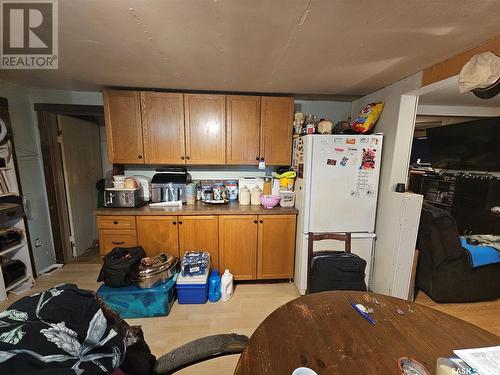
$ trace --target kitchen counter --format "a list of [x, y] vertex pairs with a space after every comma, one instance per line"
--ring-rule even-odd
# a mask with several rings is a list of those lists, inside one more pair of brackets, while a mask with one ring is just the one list
[[282, 208], [279, 205], [271, 209], [266, 209], [261, 205], [257, 206], [251, 205], [241, 205], [237, 202], [228, 204], [214, 205], [199, 202], [194, 205], [183, 205], [182, 208], [174, 207], [165, 207], [153, 208], [146, 204], [137, 208], [99, 208], [93, 211], [95, 215], [136, 215], [134, 216], [149, 215], [155, 216], [162, 215], [168, 216], [185, 215], [296, 215], [299, 211], [295, 208]]

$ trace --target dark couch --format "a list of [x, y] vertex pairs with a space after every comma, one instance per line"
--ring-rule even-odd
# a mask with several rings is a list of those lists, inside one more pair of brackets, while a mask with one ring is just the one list
[[423, 204], [417, 241], [417, 248], [420, 252], [418, 263], [416, 280], [417, 288], [423, 291], [436, 302], [470, 302], [500, 299], [500, 263], [472, 268], [465, 250], [461, 247], [456, 224], [454, 219], [448, 212], [428, 204]]

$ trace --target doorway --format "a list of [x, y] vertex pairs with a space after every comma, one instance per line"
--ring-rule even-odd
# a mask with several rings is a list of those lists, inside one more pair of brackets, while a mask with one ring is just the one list
[[41, 146], [52, 231], [57, 262], [66, 263], [96, 247], [97, 233], [93, 212], [98, 203], [98, 192], [95, 185], [103, 176], [101, 146], [101, 133], [100, 128], [103, 124], [103, 106], [36, 104], [35, 108], [37, 112]]

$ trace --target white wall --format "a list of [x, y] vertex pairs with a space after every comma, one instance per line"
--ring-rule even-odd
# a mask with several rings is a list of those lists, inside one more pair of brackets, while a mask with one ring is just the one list
[[399, 234], [400, 229], [401, 197], [394, 190], [397, 183], [406, 183], [414, 124], [414, 118], [417, 102], [417, 97], [412, 95], [401, 95], [420, 88], [421, 74], [419, 73], [384, 88], [357, 100], [352, 103], [352, 117], [356, 116], [360, 109], [368, 103], [382, 101], [386, 104], [374, 131], [383, 133], [384, 137], [382, 163], [378, 199], [376, 226], [375, 230], [377, 237], [375, 255], [375, 265], [373, 290], [382, 294], [393, 295], [398, 282], [399, 271], [397, 267], [398, 257], [404, 253], [413, 259], [414, 245], [401, 248]]
[[295, 100], [296, 107], [300, 105], [301, 110], [305, 115], [309, 114], [313, 114], [318, 116], [319, 119], [323, 118], [331, 120], [335, 124], [340, 121], [346, 121], [351, 115], [351, 102], [325, 101], [311, 101]]

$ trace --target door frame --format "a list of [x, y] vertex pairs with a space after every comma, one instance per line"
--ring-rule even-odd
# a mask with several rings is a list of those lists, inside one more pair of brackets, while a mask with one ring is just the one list
[[[61, 263], [65, 263], [73, 258], [73, 253], [70, 241], [69, 224], [70, 219], [69, 214], [64, 180], [62, 156], [58, 140], [59, 135], [57, 117], [59, 115], [86, 116], [94, 116], [97, 118], [104, 118], [104, 107], [100, 105], [85, 105], [55, 104], [35, 103], [34, 108], [37, 114], [37, 119], [45, 180], [45, 184], [47, 195], [53, 240], [56, 260]], [[100, 126], [100, 120], [97, 121]]]

